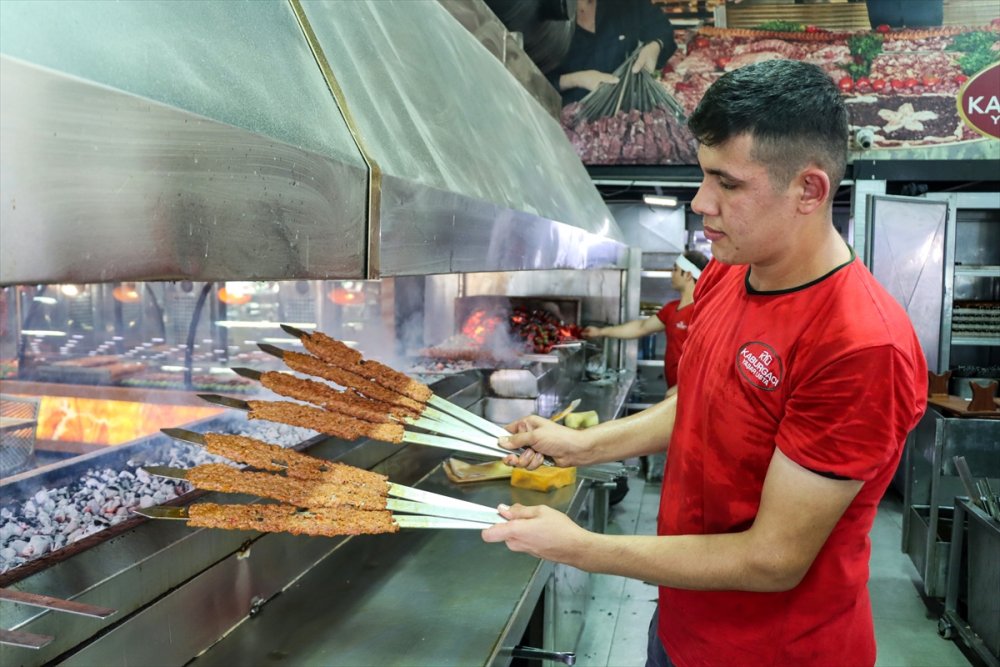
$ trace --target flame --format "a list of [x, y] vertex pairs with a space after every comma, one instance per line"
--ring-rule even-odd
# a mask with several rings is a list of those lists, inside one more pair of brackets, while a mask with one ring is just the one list
[[503, 318], [497, 315], [489, 315], [486, 310], [479, 309], [473, 312], [467, 319], [462, 328], [462, 333], [476, 343], [481, 344], [491, 335], [502, 322]]
[[333, 304], [342, 305], [360, 305], [365, 303], [365, 293], [358, 291], [351, 291], [344, 288], [335, 288], [329, 292], [328, 297]]
[[252, 295], [241, 291], [235, 288], [233, 289], [227, 289], [227, 287], [223, 287], [218, 290], [218, 296], [219, 300], [228, 305], [242, 305], [247, 303], [252, 300]]
[[135, 283], [124, 283], [112, 289], [113, 298], [118, 301], [124, 303], [135, 303], [140, 301], [140, 296]]
[[39, 408], [37, 434], [38, 439], [106, 445], [116, 445], [157, 433], [160, 428], [197, 421], [220, 414], [223, 410], [219, 408], [152, 404], [139, 402], [70, 397], [43, 396]]

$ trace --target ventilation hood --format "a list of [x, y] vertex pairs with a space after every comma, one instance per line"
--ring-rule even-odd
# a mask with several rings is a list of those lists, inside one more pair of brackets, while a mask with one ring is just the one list
[[481, 44], [435, 1], [202, 2], [198, 1], [89, 2], [5, 1], [0, 4], [0, 280], [3, 284], [188, 279], [197, 280], [353, 278], [475, 271], [622, 267], [627, 249], [612, 217], [558, 124]]

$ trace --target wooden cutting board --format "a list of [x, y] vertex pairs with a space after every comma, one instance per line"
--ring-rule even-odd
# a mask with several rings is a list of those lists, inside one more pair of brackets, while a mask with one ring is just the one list
[[979, 418], [993, 418], [1000, 419], [1000, 399], [994, 398], [994, 408], [992, 411], [986, 410], [969, 411], [969, 406], [972, 400], [950, 395], [934, 395], [928, 398], [928, 403], [941, 408], [951, 415], [960, 417]]

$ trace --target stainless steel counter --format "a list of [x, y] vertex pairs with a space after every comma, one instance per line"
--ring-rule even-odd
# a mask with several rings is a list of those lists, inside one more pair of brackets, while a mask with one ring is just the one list
[[[553, 564], [507, 550], [503, 545], [483, 543], [478, 531], [412, 531], [392, 535], [351, 539], [196, 660], [193, 665], [275, 664], [316, 665], [454, 665], [507, 664], [510, 650], [519, 641], [537, 599], [552, 570]], [[589, 485], [582, 483], [547, 494], [511, 487], [506, 480], [456, 488], [438, 467], [420, 487], [488, 505], [500, 503], [546, 504], [575, 516], [585, 504]]]

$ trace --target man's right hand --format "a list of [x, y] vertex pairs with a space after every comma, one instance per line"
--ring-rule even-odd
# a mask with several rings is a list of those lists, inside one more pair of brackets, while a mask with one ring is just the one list
[[602, 337], [601, 328], [594, 326], [587, 326], [582, 330], [581, 335], [584, 339], [590, 339]]
[[619, 78], [611, 74], [595, 70], [583, 70], [563, 75], [560, 79], [560, 87], [564, 90], [572, 88], [583, 88], [589, 91], [594, 91], [600, 84], [618, 84]]
[[569, 428], [536, 415], [532, 415], [517, 421], [507, 427], [513, 434], [508, 438], [499, 441], [501, 447], [511, 450], [525, 448], [525, 452], [519, 455], [511, 454], [503, 460], [509, 465], [533, 470], [542, 465], [544, 455], [549, 456], [558, 467], [570, 467], [587, 463], [586, 457], [588, 448], [582, 431]]

